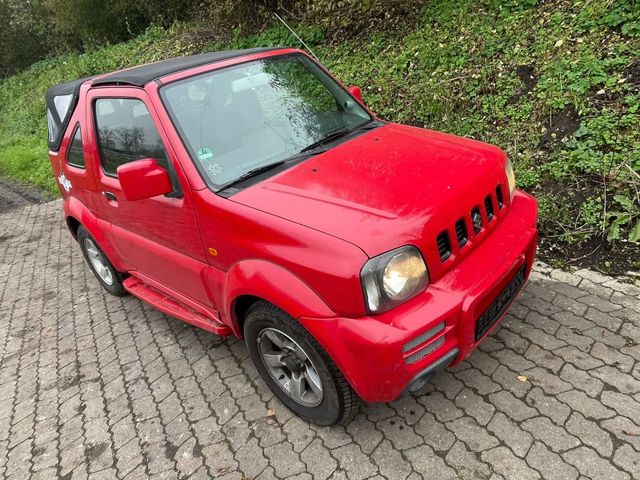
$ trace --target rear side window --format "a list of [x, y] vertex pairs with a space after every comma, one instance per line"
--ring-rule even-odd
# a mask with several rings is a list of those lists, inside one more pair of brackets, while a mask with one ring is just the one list
[[82, 138], [81, 129], [79, 125], [77, 125], [70, 145], [67, 154], [67, 164], [80, 168], [85, 168], [85, 159], [82, 146]]
[[145, 158], [154, 158], [160, 166], [166, 169], [168, 164], [167, 154], [157, 129], [147, 108], [141, 100], [120, 98], [102, 98], [96, 100], [94, 106], [99, 145], [103, 168], [106, 174], [115, 176], [118, 166], [137, 160]]

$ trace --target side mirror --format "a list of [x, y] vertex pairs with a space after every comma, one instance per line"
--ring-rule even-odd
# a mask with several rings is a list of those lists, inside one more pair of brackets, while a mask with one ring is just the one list
[[357, 99], [360, 103], [364, 103], [363, 100], [362, 93], [360, 87], [356, 86], [351, 86], [347, 88], [347, 89], [350, 94]]
[[120, 165], [117, 169], [117, 173], [125, 198], [130, 201], [138, 200], [166, 194], [172, 192], [173, 190], [169, 176], [165, 169], [161, 168], [153, 158], [145, 158]]

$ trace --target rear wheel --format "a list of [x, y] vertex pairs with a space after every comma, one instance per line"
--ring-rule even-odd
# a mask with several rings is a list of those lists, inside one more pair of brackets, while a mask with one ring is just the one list
[[104, 253], [98, 246], [85, 227], [79, 226], [77, 232], [77, 239], [83, 254], [92, 271], [105, 290], [116, 296], [122, 296], [127, 293], [122, 284], [123, 275], [115, 269]]
[[307, 331], [296, 321], [280, 309], [269, 303], [261, 301], [254, 304], [247, 313], [244, 328], [244, 334], [248, 349], [253, 361], [264, 380], [277, 397], [291, 410], [306, 420], [319, 425], [330, 425], [348, 421], [356, 414], [359, 399], [342, 374], [325, 351]]

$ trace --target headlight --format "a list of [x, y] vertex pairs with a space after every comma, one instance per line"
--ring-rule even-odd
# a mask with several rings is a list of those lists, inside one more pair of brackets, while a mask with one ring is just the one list
[[507, 156], [505, 166], [505, 173], [507, 178], [510, 196], [510, 200], [512, 200], [515, 192], [516, 186], [515, 173], [514, 175], [513, 165], [510, 159]]
[[378, 313], [386, 311], [416, 295], [425, 289], [429, 281], [426, 265], [418, 249], [412, 246], [405, 246], [370, 259], [364, 266], [361, 273], [361, 278], [367, 309], [371, 313]]

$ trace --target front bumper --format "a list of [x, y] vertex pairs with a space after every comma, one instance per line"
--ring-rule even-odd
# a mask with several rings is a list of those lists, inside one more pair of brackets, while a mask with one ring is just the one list
[[[404, 393], [416, 390], [438, 370], [460, 362], [472, 352], [484, 337], [491, 332], [504, 316], [506, 310], [500, 309], [497, 321], [476, 341], [476, 321], [508, 286], [520, 268], [524, 265], [524, 278], [528, 278], [534, 258], [537, 241], [537, 205], [533, 198], [521, 192], [517, 192], [508, 212], [488, 237], [470, 254], [434, 283], [430, 284], [426, 291], [408, 302], [380, 315], [355, 318], [338, 317], [318, 319], [302, 317], [300, 321], [324, 347], [361, 398], [368, 402], [385, 402], [394, 400]], [[434, 349], [423, 357], [418, 352], [428, 345]], [[410, 342], [421, 336], [431, 336], [425, 343]]]

